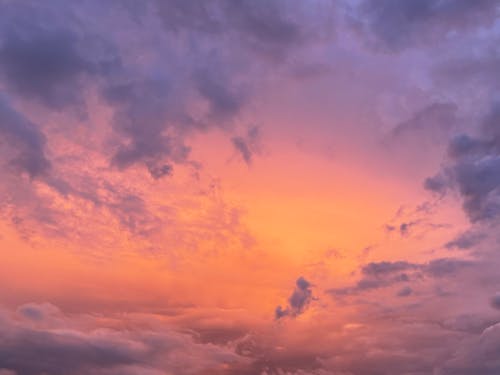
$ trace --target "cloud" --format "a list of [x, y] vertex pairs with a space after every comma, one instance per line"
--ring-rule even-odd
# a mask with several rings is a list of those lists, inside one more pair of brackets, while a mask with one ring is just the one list
[[56, 375], [70, 372], [81, 373], [92, 371], [92, 368], [109, 368], [119, 365], [128, 365], [140, 362], [140, 358], [145, 356], [145, 349], [138, 347], [134, 347], [134, 343], [123, 337], [117, 336], [110, 332], [103, 331], [87, 334], [72, 330], [62, 331], [41, 331], [20, 326], [7, 326], [3, 324], [1, 337], [0, 352], [0, 367], [6, 368], [21, 374], [32, 375], [43, 373], [48, 373]]
[[448, 184], [446, 178], [441, 175], [437, 175], [432, 177], [425, 178], [423, 185], [425, 189], [439, 194], [444, 194], [448, 188]]
[[306, 310], [310, 303], [313, 299], [311, 285], [304, 277], [299, 277], [296, 281], [296, 286], [292, 294], [288, 300], [288, 306], [282, 309], [282, 306], [278, 306], [275, 311], [275, 318], [280, 319], [287, 316], [295, 317], [301, 314]]
[[496, 354], [500, 348], [500, 324], [494, 324], [483, 331], [480, 336], [466, 341], [458, 348], [453, 357], [437, 369], [436, 373], [440, 375], [454, 374], [459, 375], [479, 374], [492, 375], [500, 372], [500, 364]]
[[387, 275], [418, 268], [417, 264], [413, 264], [405, 261], [400, 261], [392, 262], [384, 261], [382, 262], [373, 262], [363, 266], [362, 270], [362, 274], [366, 276], [380, 277], [384, 277]]
[[[132, 234], [149, 235], [166, 222], [170, 224], [179, 201], [170, 202], [153, 213], [147, 193], [155, 189], [147, 182], [138, 188], [119, 181], [125, 172], [147, 171], [155, 183], [174, 175], [177, 168], [190, 169], [188, 173], [198, 176], [206, 160], [192, 160], [191, 140], [214, 128], [221, 129], [247, 163], [259, 153], [260, 134], [257, 127], [250, 127], [244, 135], [235, 134], [245, 110], [255, 95], [255, 89], [266, 81], [270, 70], [275, 76], [278, 59], [284, 68], [287, 55], [309, 47], [301, 41], [311, 29], [322, 28], [304, 6], [290, 8], [283, 2], [214, 2], [192, 6], [180, 1], [165, 1], [142, 4], [91, 1], [80, 4], [57, 1], [42, 5], [37, 1], [5, 2], [0, 15], [0, 88], [5, 94], [0, 100], [0, 155], [15, 175], [2, 187], [2, 198], [7, 197], [17, 209], [12, 220], [23, 234], [40, 232], [97, 242], [97, 236], [84, 236], [82, 232], [97, 230], [98, 224], [92, 219], [92, 226], [81, 224], [92, 216], [118, 223]], [[196, 227], [219, 226], [208, 237], [222, 237], [221, 224], [198, 223]], [[182, 235], [174, 236], [192, 244], [186, 237], [192, 226]], [[31, 177], [32, 184], [19, 178], [23, 173]], [[209, 221], [207, 212], [195, 220]], [[206, 189], [197, 179], [198, 192]]]
[[292, 8], [286, 6], [286, 2], [278, 0], [266, 1], [250, 1], [246, 0], [238, 1], [223, 0], [219, 1], [209, 1], [202, 4], [188, 4], [178, 0], [156, 1], [159, 14], [167, 30], [177, 32], [189, 30], [193, 30], [215, 38], [229, 37], [232, 41], [238, 41], [248, 51], [264, 57], [272, 61], [282, 60], [308, 37], [312, 28], [316, 26], [313, 22], [313, 18], [309, 18], [304, 7], [300, 5]]
[[249, 128], [245, 136], [238, 136], [231, 139], [233, 146], [240, 155], [247, 165], [251, 164], [253, 160], [254, 154], [259, 152], [260, 148], [259, 146], [260, 138], [260, 131], [259, 127], [254, 126]]
[[451, 33], [461, 34], [462, 32], [492, 25], [499, 11], [498, 4], [495, 0], [474, 1], [460, 0], [453, 1], [447, 0], [443, 1], [437, 0], [412, 0], [408, 1], [384, 0], [375, 3], [370, 1], [361, 1], [356, 7], [354, 12], [350, 15], [354, 24], [369, 44], [380, 50], [388, 52], [397, 52], [417, 46], [421, 47], [444, 40]]
[[9, 31], [0, 48], [0, 72], [9, 89], [24, 97], [36, 99], [51, 108], [59, 110], [71, 104], [76, 104], [82, 100], [81, 96], [82, 86], [79, 79], [83, 73], [89, 73], [92, 69], [91, 63], [76, 51], [77, 37], [71, 32], [67, 30], [49, 31], [38, 29], [36, 24], [34, 30], [21, 36], [19, 31]]
[[[431, 279], [450, 278], [455, 277], [471, 267], [478, 266], [477, 262], [470, 260], [466, 260], [454, 258], [438, 258], [425, 263], [412, 263], [404, 261], [397, 261], [393, 262], [387, 261], [368, 263], [361, 268], [361, 277], [354, 286], [341, 288], [334, 288], [326, 291], [335, 296], [354, 295], [371, 291], [382, 288], [392, 287], [399, 284], [415, 282], [426, 277]], [[412, 288], [406, 285], [396, 293], [400, 296], [406, 296], [412, 293]]]
[[455, 189], [460, 193], [463, 203], [463, 208], [471, 222], [481, 222], [494, 220], [500, 212], [499, 200], [500, 174], [500, 135], [497, 129], [497, 124], [500, 119], [500, 105], [494, 104], [490, 112], [483, 118], [479, 127], [481, 133], [477, 138], [464, 134], [458, 135], [451, 139], [449, 146], [449, 162], [436, 176], [427, 179], [423, 185], [429, 190], [442, 193], [449, 189]]
[[[176, 332], [163, 327], [158, 327], [154, 330], [146, 328], [126, 328], [126, 321], [123, 328], [99, 328], [100, 323], [91, 317], [79, 316], [67, 317], [52, 305], [31, 303], [18, 308], [17, 313], [28, 320], [19, 320], [17, 315], [3, 310], [0, 319], [0, 370], [25, 375], [38, 375], [44, 373], [56, 375], [70, 373], [80, 375], [92, 373], [105, 375], [131, 374], [194, 374], [218, 368], [226, 363], [240, 362], [245, 364], [245, 359], [224, 348], [209, 344], [195, 343], [189, 335]], [[42, 325], [46, 311], [58, 319]]]
[[4, 97], [0, 97], [0, 133], [3, 139], [0, 143], [1, 148], [0, 150], [6, 153], [5, 157], [9, 162], [10, 165], [19, 171], [27, 174], [32, 178], [38, 177], [47, 173], [51, 165], [46, 155], [46, 138], [39, 127], [31, 122], [20, 113], [13, 109]]
[[[110, 161], [112, 165], [122, 170], [137, 164], [145, 165], [154, 179], [171, 175], [175, 164], [188, 162], [190, 151], [185, 138], [194, 132], [217, 126], [229, 132], [233, 123], [250, 99], [252, 91], [273, 61], [302, 46], [303, 29], [316, 25], [311, 18], [306, 24], [298, 21], [303, 9], [292, 10], [280, 1], [267, 2], [225, 1], [194, 5], [173, 1], [154, 2], [154, 6], [139, 7], [126, 17], [119, 4], [107, 4], [105, 9], [116, 10], [117, 17], [112, 24], [92, 24], [90, 14], [99, 11], [96, 4], [91, 2], [85, 7], [74, 4], [60, 3], [60, 13], [52, 6], [41, 8], [35, 3], [8, 4], [2, 16], [5, 20], [0, 37], [0, 78], [7, 90], [8, 95], [23, 100], [35, 100], [51, 111], [62, 111], [76, 106], [81, 114], [88, 111], [88, 93], [96, 94], [111, 110], [114, 133], [108, 143], [114, 147]], [[204, 32], [206, 46], [179, 48], [174, 39], [180, 30], [194, 37], [200, 37], [199, 32]], [[147, 43], [131, 45], [116, 30], [117, 25], [124, 25], [137, 31]], [[232, 140], [238, 150], [253, 148], [255, 130], [251, 130], [244, 141], [236, 136]], [[152, 25], [159, 17], [164, 26], [160, 31]], [[149, 60], [138, 61], [135, 56], [148, 53]], [[222, 46], [228, 53], [213, 53]], [[134, 54], [125, 53], [126, 47], [134, 50]], [[79, 22], [68, 22], [71, 17], [77, 18]], [[230, 41], [223, 37], [229, 33]], [[124, 4], [125, 9], [133, 10]]]
[[441, 258], [430, 261], [424, 268], [424, 272], [433, 277], [439, 278], [444, 277], [455, 276], [463, 270], [475, 265], [476, 264], [474, 261], [458, 259], [450, 258]]
[[486, 238], [486, 234], [472, 231], [469, 230], [460, 234], [454, 239], [446, 243], [445, 246], [446, 248], [451, 249], [467, 250], [473, 248], [480, 243]]
[[41, 304], [37, 303], [28, 303], [18, 307], [17, 312], [28, 319], [35, 321], [41, 321], [45, 320], [51, 316], [58, 315], [60, 314], [60, 310], [55, 306], [49, 303], [45, 303]]
[[456, 118], [457, 106], [452, 103], [445, 103], [437, 102], [429, 105], [417, 112], [408, 120], [398, 124], [391, 132], [391, 136], [397, 141], [409, 141], [410, 137], [414, 143], [417, 137], [428, 143], [437, 141], [449, 132], [449, 131], [456, 123]]
[[412, 288], [408, 286], [406, 286], [402, 288], [397, 292], [397, 296], [400, 297], [406, 297], [412, 294], [413, 292]]
[[500, 293], [497, 292], [494, 296], [492, 296], [490, 300], [490, 304], [493, 308], [498, 309], [500, 309]]

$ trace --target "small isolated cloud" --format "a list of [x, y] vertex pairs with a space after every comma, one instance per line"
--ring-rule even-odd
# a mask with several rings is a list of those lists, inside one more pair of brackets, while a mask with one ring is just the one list
[[292, 294], [288, 300], [288, 306], [284, 308], [282, 306], [278, 306], [275, 311], [275, 318], [280, 319], [287, 316], [295, 317], [301, 314], [306, 310], [313, 298], [310, 282], [301, 276], [296, 281], [296, 286]]

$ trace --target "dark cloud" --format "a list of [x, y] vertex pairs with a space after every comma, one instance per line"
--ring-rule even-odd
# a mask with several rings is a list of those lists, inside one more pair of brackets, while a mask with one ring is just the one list
[[461, 271], [470, 267], [476, 263], [473, 261], [466, 260], [447, 258], [441, 258], [434, 260], [430, 261], [424, 268], [424, 272], [433, 277], [439, 278], [444, 277], [455, 276]]
[[479, 336], [470, 340], [466, 340], [458, 348], [451, 359], [436, 369], [436, 373], [440, 375], [469, 375], [473, 374], [492, 375], [499, 373], [500, 369], [500, 365], [497, 354], [500, 349], [500, 325], [496, 324], [486, 328]]
[[[245, 106], [251, 98], [252, 90], [256, 83], [252, 71], [259, 74], [269, 68], [269, 61], [261, 56], [283, 56], [295, 47], [299, 47], [303, 27], [308, 26], [295, 21], [287, 14], [293, 11], [279, 1], [264, 2], [230, 1], [217, 1], [189, 4], [175, 0], [155, 2], [155, 8], [164, 25], [165, 37], [164, 44], [156, 45], [159, 57], [167, 56], [172, 62], [166, 63], [161, 72], [152, 76], [150, 71], [136, 73], [131, 77], [125, 60], [123, 72], [118, 69], [113, 80], [106, 79], [103, 96], [114, 109], [114, 128], [123, 139], [119, 141], [111, 163], [121, 170], [135, 164], [145, 164], [153, 177], [157, 178], [171, 174], [175, 163], [184, 163], [188, 161], [190, 150], [185, 141], [188, 134], [214, 127], [230, 130]], [[230, 140], [247, 163], [256, 152], [257, 128], [253, 128], [243, 137], [235, 136]], [[180, 51], [169, 38], [188, 36], [205, 42]], [[214, 52], [221, 48], [228, 53]]]
[[412, 272], [419, 269], [420, 265], [402, 261], [392, 262], [384, 261], [382, 262], [372, 262], [367, 264], [361, 268], [361, 277], [353, 287], [349, 287], [337, 289], [330, 289], [328, 292], [334, 295], [340, 296], [360, 293], [362, 292], [389, 286], [400, 283], [409, 282], [410, 278]]
[[0, 133], [3, 137], [0, 141], [1, 150], [5, 150], [2, 156], [7, 159], [8, 163], [21, 172], [26, 173], [32, 178], [46, 174], [49, 169], [51, 164], [46, 155], [46, 139], [40, 128], [27, 119], [20, 113], [13, 109], [5, 99], [0, 97]]
[[252, 160], [252, 153], [249, 148], [243, 137], [234, 137], [233, 136], [232, 141], [234, 147], [239, 153], [243, 159], [247, 164], [250, 164]]
[[495, 157], [491, 158], [478, 160], [474, 162], [466, 162], [458, 164], [454, 168], [456, 183], [463, 198], [463, 207], [472, 222], [491, 219], [495, 218], [500, 211], [500, 207], [496, 201], [497, 189], [500, 185], [500, 158]]
[[260, 0], [256, 1], [240, 0], [235, 1], [227, 0], [210, 1], [202, 3], [188, 3], [177, 0], [170, 0], [166, 1], [156, 1], [157, 8], [167, 30], [176, 32], [193, 30], [217, 38], [228, 38], [232, 41], [236, 41], [247, 49], [262, 56], [275, 60], [284, 58], [294, 46], [298, 45], [307, 37], [304, 23], [305, 15], [301, 13], [302, 9], [299, 5], [293, 9], [286, 6], [286, 2], [278, 0], [266, 1]]
[[114, 338], [111, 332], [108, 337], [103, 333], [102, 335], [96, 334], [85, 335], [75, 331], [55, 332], [32, 329], [25, 327], [8, 327], [2, 326], [0, 350], [0, 368], [13, 370], [20, 374], [31, 375], [38, 375], [42, 373], [55, 374], [80, 373], [91, 372], [93, 368], [110, 368], [114, 366], [138, 363], [144, 355], [141, 350], [133, 347], [125, 338], [121, 339]]
[[[166, 28], [163, 42], [154, 41], [156, 58], [161, 60], [165, 56], [175, 54], [175, 60], [161, 68], [140, 65], [136, 60], [123, 54], [123, 40], [117, 37], [111, 26], [108, 34], [94, 29], [88, 19], [82, 18], [85, 13], [93, 10], [93, 4], [83, 7], [61, 3], [61, 13], [49, 11], [43, 13], [36, 4], [30, 2], [22, 4], [9, 4], [3, 15], [4, 22], [0, 36], [0, 78], [11, 96], [23, 99], [34, 99], [51, 111], [65, 109], [76, 106], [81, 114], [86, 111], [87, 94], [95, 88], [112, 110], [115, 134], [110, 143], [116, 147], [111, 157], [111, 164], [121, 169], [137, 164], [145, 165], [155, 179], [172, 174], [173, 164], [186, 162], [190, 149], [185, 143], [185, 137], [191, 132], [217, 126], [230, 130], [227, 126], [240, 111], [245, 103], [247, 92], [236, 86], [234, 76], [239, 68], [235, 63], [237, 56], [214, 57], [210, 51], [196, 50], [176, 51], [174, 45], [168, 41], [168, 33], [176, 31]], [[203, 6], [187, 6], [175, 1], [162, 3], [161, 7], [171, 8], [174, 14], [190, 14], [199, 15]], [[149, 43], [152, 31], [142, 24], [134, 24], [143, 28], [139, 31]], [[238, 8], [228, 3], [224, 7], [229, 12], [238, 13]], [[200, 114], [200, 98], [206, 103], [207, 110]], [[196, 25], [184, 24], [188, 32], [196, 32]], [[141, 14], [143, 18], [153, 17], [147, 10]], [[209, 42], [215, 47], [220, 40], [214, 39]], [[79, 18], [79, 22], [68, 22], [71, 17]], [[253, 9], [252, 4], [247, 4], [248, 10]], [[105, 8], [114, 7], [109, 3]], [[28, 14], [34, 15], [29, 20]]]
[[[125, 138], [118, 147], [112, 158], [112, 164], [122, 169], [126, 168], [136, 163], [141, 162], [147, 165], [153, 177], [157, 178], [170, 173], [161, 173], [167, 171], [158, 166], [162, 159], [184, 162], [190, 150], [185, 146], [180, 134], [175, 134], [176, 125], [181, 126], [176, 121], [176, 115], [169, 112], [169, 107], [171, 92], [168, 82], [163, 78], [142, 82], [129, 82], [110, 86], [105, 89], [104, 96], [115, 109], [113, 122], [115, 130]], [[170, 129], [170, 135], [164, 134]], [[189, 119], [185, 119], [185, 123], [189, 123]]]
[[488, 327], [496, 323], [496, 319], [493, 317], [486, 317], [479, 314], [460, 314], [445, 319], [441, 324], [444, 328], [456, 331], [469, 333], [474, 334], [480, 334]]
[[479, 155], [485, 152], [488, 146], [487, 143], [481, 140], [473, 138], [466, 134], [459, 134], [451, 139], [449, 143], [448, 150], [448, 154], [454, 159], [458, 159], [466, 156]]
[[288, 316], [295, 317], [303, 313], [309, 305], [313, 298], [312, 290], [311, 285], [305, 278], [299, 277], [296, 281], [296, 286], [292, 294], [288, 300], [288, 306], [282, 309], [282, 306], [278, 306], [275, 311], [275, 318], [278, 319]]
[[[408, 283], [417, 281], [427, 277], [432, 279], [447, 278], [455, 277], [464, 271], [478, 264], [478, 262], [453, 258], [439, 258], [425, 263], [412, 263], [404, 261], [388, 262], [390, 261], [374, 262], [368, 263], [361, 268], [361, 277], [354, 286], [350, 287], [331, 289], [326, 292], [336, 296], [354, 295], [381, 288], [393, 287], [402, 283]], [[405, 296], [411, 294], [412, 290], [410, 286], [404, 285], [396, 294], [400, 296]]]
[[463, 199], [463, 208], [471, 222], [489, 221], [495, 219], [500, 211], [498, 200], [500, 191], [500, 134], [498, 130], [498, 124], [500, 120], [500, 106], [496, 103], [487, 115], [483, 117], [479, 127], [480, 135], [475, 137], [464, 134], [452, 138], [449, 147], [449, 162], [439, 174], [426, 180], [423, 186], [432, 191], [442, 193], [451, 188], [457, 189]]
[[496, 293], [495, 295], [491, 297], [490, 301], [490, 305], [494, 308], [496, 309], [500, 309], [500, 293]]
[[377, 277], [384, 277], [387, 275], [418, 268], [418, 265], [404, 261], [400, 261], [392, 262], [384, 261], [382, 262], [373, 262], [366, 265], [361, 270], [363, 275]]
[[[70, 373], [75, 375], [94, 374], [110, 375], [127, 374], [133, 375], [173, 373], [182, 375], [195, 374], [218, 367], [225, 363], [240, 362], [245, 364], [245, 359], [224, 348], [211, 344], [195, 343], [189, 335], [158, 327], [154, 330], [146, 328], [116, 328], [112, 329], [99, 327], [102, 323], [92, 321], [91, 317], [79, 317], [92, 324], [88, 328], [81, 327], [77, 317], [69, 318], [63, 314], [54, 305], [30, 303], [19, 307], [17, 311], [22, 320], [15, 314], [3, 310], [0, 315], [0, 369], [12, 371], [20, 375], [38, 375], [42, 374], [61, 375]], [[47, 321], [48, 316], [58, 317], [58, 320]]]
[[467, 231], [462, 233], [452, 240], [446, 243], [445, 247], [449, 249], [456, 249], [465, 250], [473, 248], [477, 245], [483, 240], [484, 240], [486, 236], [485, 234], [472, 231]]
[[211, 69], [206, 69], [199, 71], [194, 74], [194, 81], [199, 94], [206, 99], [209, 104], [210, 110], [208, 115], [211, 120], [219, 121], [230, 118], [239, 112], [244, 102], [244, 98], [243, 94], [232, 87], [227, 79], [222, 74], [216, 75], [213, 71], [213, 67], [208, 67]]
[[412, 294], [413, 292], [412, 288], [408, 286], [406, 286], [402, 288], [397, 292], [397, 296], [400, 297], [406, 297]]
[[165, 176], [168, 176], [172, 174], [172, 166], [168, 164], [158, 165], [151, 164], [147, 166], [149, 172], [154, 179], [159, 179]]
[[[186, 72], [185, 78], [161, 76], [146, 78], [131, 81], [126, 79], [121, 83], [114, 83], [103, 89], [104, 97], [115, 110], [113, 122], [116, 132], [123, 137], [112, 158], [112, 164], [122, 169], [138, 163], [145, 164], [153, 177], [157, 179], [172, 173], [174, 163], [184, 163], [188, 161], [190, 149], [185, 142], [185, 137], [195, 131], [202, 131], [211, 126], [225, 128], [241, 110], [244, 102], [244, 94], [234, 86], [224, 74], [216, 74], [214, 66], [207, 63], [208, 67], [204, 69], [192, 68], [197, 70], [193, 73]], [[195, 109], [197, 95], [205, 101], [208, 107], [206, 111], [201, 113]]]
[[412, 227], [419, 223], [417, 222], [404, 222], [399, 225], [399, 231], [402, 236], [407, 236], [409, 233]]
[[352, 22], [370, 44], [384, 51], [396, 52], [416, 46], [424, 46], [437, 41], [445, 39], [450, 33], [459, 33], [481, 27], [488, 27], [492, 25], [498, 14], [499, 9], [497, 0], [489, 0], [470, 1], [466, 0], [411, 0], [405, 1], [391, 0], [376, 1], [362, 1], [355, 9]]
[[281, 57], [292, 46], [297, 44], [304, 38], [303, 31], [300, 21], [291, 17], [289, 8], [284, 6], [286, 3], [282, 1], [254, 1], [248, 0], [230, 1], [225, 1], [225, 6], [228, 16], [229, 24], [239, 32], [245, 42], [260, 53], [273, 57]]
[[433, 192], [439, 194], [444, 194], [448, 188], [448, 184], [446, 178], [441, 175], [437, 175], [435, 176], [426, 178], [424, 181], [423, 185], [425, 189]]
[[[176, 164], [189, 162], [190, 149], [186, 140], [191, 134], [217, 126], [230, 133], [238, 117], [252, 97], [253, 89], [275, 63], [306, 47], [305, 40], [314, 41], [314, 36], [331, 34], [318, 9], [305, 6], [288, 7], [287, 2], [280, 0], [266, 1], [228, 0], [188, 3], [177, 0], [166, 0], [140, 4], [136, 2], [109, 3], [89, 2], [84, 5], [58, 1], [42, 6], [37, 2], [7, 2], [0, 18], [0, 78], [10, 96], [20, 100], [33, 99], [51, 111], [76, 107], [79, 114], [86, 113], [89, 94], [96, 94], [99, 101], [111, 110], [113, 133], [107, 143], [114, 149], [109, 153], [111, 165], [122, 170], [135, 165], [145, 166], [155, 180], [171, 175]], [[243, 137], [230, 135], [232, 143], [247, 163], [256, 152], [255, 128]], [[139, 44], [124, 35], [128, 29], [138, 35]], [[110, 23], [100, 15], [108, 13], [116, 15]]]
[[254, 154], [259, 152], [260, 146], [259, 148], [260, 136], [260, 131], [259, 127], [255, 127], [248, 128], [246, 136], [242, 136], [234, 137], [231, 139], [233, 146], [240, 155], [247, 165], [250, 165], [252, 162]]
[[193, 29], [198, 31], [211, 33], [220, 32], [222, 27], [221, 22], [218, 18], [214, 9], [217, 2], [187, 2], [180, 0], [168, 0], [164, 1], [156, 1], [155, 5], [164, 23], [164, 26], [169, 30], [177, 32], [187, 29], [189, 30]]
[[17, 312], [21, 315], [31, 320], [37, 321], [41, 321], [45, 320], [51, 316], [56, 315], [60, 313], [59, 309], [55, 306], [49, 303], [40, 304], [36, 303], [29, 303], [18, 307]]
[[79, 82], [80, 75], [86, 72], [90, 72], [92, 68], [88, 61], [78, 53], [76, 49], [77, 37], [71, 32], [66, 30], [54, 31], [38, 30], [34, 29], [29, 35], [22, 35], [18, 32], [12, 32], [5, 37], [0, 48], [0, 72], [9, 89], [26, 98], [33, 98], [54, 109], [61, 109], [68, 105], [78, 103], [81, 99], [82, 87]]

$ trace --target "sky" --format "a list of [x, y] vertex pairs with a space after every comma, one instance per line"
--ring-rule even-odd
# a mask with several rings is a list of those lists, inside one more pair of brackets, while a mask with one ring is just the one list
[[81, 0], [0, 0], [0, 375], [500, 375], [500, 7], [498, 0]]

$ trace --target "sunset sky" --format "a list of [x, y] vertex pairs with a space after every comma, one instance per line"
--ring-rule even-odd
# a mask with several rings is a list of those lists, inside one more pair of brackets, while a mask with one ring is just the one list
[[499, 375], [500, 365], [500, 0], [0, 0], [0, 375]]

